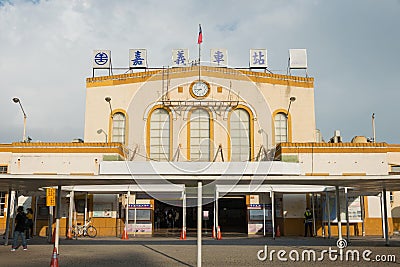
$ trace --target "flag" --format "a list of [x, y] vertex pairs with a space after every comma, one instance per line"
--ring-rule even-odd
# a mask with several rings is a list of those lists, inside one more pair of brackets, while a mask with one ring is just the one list
[[199, 31], [198, 40], [198, 44], [201, 44], [202, 42], [202, 31], [201, 24], [199, 24]]

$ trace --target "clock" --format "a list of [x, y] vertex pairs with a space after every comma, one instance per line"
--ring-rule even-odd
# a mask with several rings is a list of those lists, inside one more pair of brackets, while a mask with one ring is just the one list
[[205, 81], [201, 80], [197, 80], [197, 81], [192, 82], [189, 89], [191, 96], [198, 99], [202, 99], [208, 96], [210, 92], [210, 84]]

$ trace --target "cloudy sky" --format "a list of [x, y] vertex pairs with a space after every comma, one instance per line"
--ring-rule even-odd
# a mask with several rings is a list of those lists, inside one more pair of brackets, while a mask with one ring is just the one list
[[171, 65], [171, 50], [175, 48], [188, 48], [191, 55], [197, 54], [198, 23], [203, 24], [203, 51], [213, 48], [227, 48], [229, 55], [229, 65], [233, 67], [247, 67], [249, 48], [268, 48], [268, 68], [275, 73], [286, 73], [289, 48], [306, 48], [308, 55], [308, 75], [315, 78], [316, 123], [326, 141], [332, 137], [334, 130], [340, 130], [345, 142], [357, 135], [372, 136], [371, 115], [375, 112], [377, 141], [400, 143], [399, 103], [400, 97], [399, 75], [400, 49], [400, 0], [363, 0], [355, 1], [295, 0], [287, 1], [265, 0], [244, 1], [186, 0], [168, 1], [50, 0], [46, 1], [0, 0], [0, 144], [22, 140], [23, 126], [23, 117], [19, 106], [12, 101], [13, 97], [19, 97], [27, 115], [27, 134], [35, 141], [67, 141], [83, 137], [85, 101], [85, 78], [92, 76], [91, 63], [92, 49], [111, 49], [114, 67], [127, 67], [129, 48], [147, 48], [150, 68]]

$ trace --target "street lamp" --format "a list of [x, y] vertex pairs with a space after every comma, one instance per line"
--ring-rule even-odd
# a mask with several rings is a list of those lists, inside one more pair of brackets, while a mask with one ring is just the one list
[[15, 97], [15, 98], [12, 99], [14, 103], [19, 103], [21, 109], [23, 113], [24, 119], [23, 136], [23, 140], [21, 141], [26, 142], [26, 122], [27, 116], [22, 106], [20, 99]]
[[111, 98], [112, 97], [107, 97], [109, 96], [105, 97], [105, 101], [109, 103], [110, 110], [110, 114], [112, 114]]
[[98, 129], [97, 131], [97, 135], [98, 134], [104, 133], [105, 137], [105, 142], [106, 144], [108, 140], [108, 136], [106, 132], [102, 129]]
[[293, 96], [289, 98], [289, 104], [286, 115], [286, 128], [287, 132], [285, 133], [287, 133], [286, 138], [287, 140], [285, 141], [289, 142], [289, 122], [288, 118], [290, 109], [292, 102], [294, 102], [296, 99], [297, 98]]

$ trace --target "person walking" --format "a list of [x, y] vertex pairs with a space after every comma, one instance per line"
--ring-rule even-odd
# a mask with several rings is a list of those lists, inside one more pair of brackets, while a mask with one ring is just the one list
[[25, 235], [26, 215], [25, 215], [23, 206], [19, 206], [17, 209], [17, 214], [15, 220], [16, 223], [14, 231], [12, 248], [11, 251], [15, 251], [17, 249], [19, 236], [21, 236], [22, 242], [23, 250], [27, 251], [27, 242], [25, 236]]
[[309, 208], [306, 208], [306, 210], [304, 214], [305, 222], [304, 220], [305, 227], [305, 231], [304, 236], [307, 237], [308, 235], [308, 229], [311, 237], [313, 236], [312, 231], [313, 216], [312, 213]]

